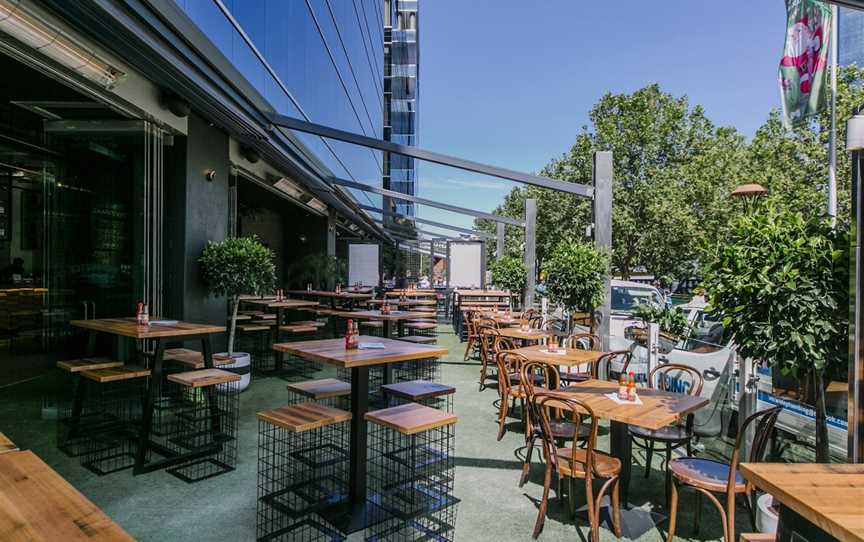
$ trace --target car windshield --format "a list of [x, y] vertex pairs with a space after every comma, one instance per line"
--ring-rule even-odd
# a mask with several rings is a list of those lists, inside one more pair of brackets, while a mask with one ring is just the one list
[[690, 352], [701, 353], [707, 353], [717, 351], [721, 349], [727, 345], [729, 341], [729, 334], [724, 328], [721, 322], [712, 315], [699, 309], [691, 323], [691, 330], [688, 337], [678, 345], [678, 349]]
[[613, 286], [611, 289], [611, 311], [629, 312], [636, 308], [637, 306], [648, 303], [658, 306], [663, 305], [663, 300], [659, 293], [654, 289], [648, 288]]

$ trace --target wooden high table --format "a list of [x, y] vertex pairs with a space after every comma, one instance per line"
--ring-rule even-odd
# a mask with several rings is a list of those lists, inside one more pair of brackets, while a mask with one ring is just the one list
[[588, 364], [592, 365], [598, 361], [601, 357], [605, 356], [609, 352], [587, 350], [581, 349], [563, 348], [559, 347], [557, 353], [552, 353], [548, 351], [546, 346], [540, 345], [534, 345], [513, 350], [513, 352], [521, 355], [530, 361], [537, 361], [556, 366], [577, 367]]
[[742, 475], [760, 489], [770, 493], [780, 505], [776, 542], [807, 541], [815, 542], [848, 541], [864, 542], [864, 464], [812, 464], [742, 463], [739, 467]]
[[15, 451], [0, 455], [0, 541], [90, 541], [97, 542], [134, 541], [132, 537], [37, 456], [30, 451]]
[[516, 339], [524, 342], [535, 342], [555, 335], [555, 333], [549, 331], [534, 329], [523, 330], [521, 327], [506, 327], [497, 329], [500, 336]]
[[[134, 317], [69, 321], [71, 326], [87, 330], [89, 334], [86, 356], [91, 357], [95, 355], [95, 346], [98, 333], [102, 333], [136, 340], [136, 356], [140, 366], [143, 357], [142, 340], [154, 340], [154, 353], [149, 384], [142, 415], [142, 423], [139, 444], [137, 448], [133, 474], [139, 474], [153, 471], [206, 455], [213, 451], [209, 448], [186, 454], [179, 454], [173, 450], [150, 440], [153, 412], [161, 382], [165, 345], [166, 340], [179, 339], [187, 340], [200, 339], [205, 368], [214, 368], [211, 335], [226, 332], [225, 326], [198, 324], [172, 320], [170, 324], [161, 324], [155, 323], [148, 326], [138, 325]], [[82, 386], [76, 386], [72, 415], [73, 419], [79, 419], [83, 406], [83, 394]], [[149, 447], [165, 458], [157, 461], [145, 462], [146, 451]]]
[[[317, 301], [289, 299], [281, 301], [276, 301], [275, 298], [258, 299], [248, 298], [241, 298], [241, 303], [246, 303], [259, 306], [270, 309], [275, 309], [276, 313], [275, 325], [273, 327], [271, 333], [271, 345], [280, 342], [280, 327], [283, 323], [284, 315], [284, 310], [289, 310], [307, 308], [313, 308], [318, 306]], [[281, 355], [276, 355], [275, 366], [277, 371], [281, 370], [283, 365], [283, 360]]]
[[286, 290], [285, 293], [291, 295], [299, 297], [321, 299], [330, 299], [331, 308], [336, 309], [336, 299], [348, 301], [352, 304], [357, 301], [362, 301], [374, 298], [372, 293], [359, 293], [347, 291], [343, 291], [338, 293], [334, 291], [322, 290]]
[[352, 418], [351, 423], [349, 485], [349, 508], [342, 507], [333, 511], [332, 519], [346, 534], [363, 529], [366, 503], [367, 431], [365, 415], [368, 410], [369, 388], [369, 369], [374, 366], [383, 365], [383, 384], [392, 383], [393, 363], [439, 357], [448, 354], [448, 349], [436, 346], [422, 345], [370, 336], [359, 336], [359, 343], [381, 343], [385, 345], [385, 349], [362, 349], [346, 350], [344, 338], [284, 343], [273, 345], [274, 350], [288, 353], [307, 360], [324, 363], [351, 370], [351, 402]]
[[638, 395], [643, 405], [633, 404], [619, 405], [604, 395], [608, 393], [618, 393], [618, 383], [601, 380], [591, 379], [551, 393], [579, 399], [590, 407], [598, 417], [610, 420], [610, 453], [621, 461], [622, 467], [619, 477], [622, 506], [622, 527], [630, 538], [636, 538], [644, 532], [653, 527], [653, 521], [645, 522], [640, 519], [626, 517], [625, 511], [628, 507], [629, 487], [632, 462], [632, 444], [628, 426], [632, 425], [655, 430], [677, 422], [682, 417], [703, 407], [710, 402], [707, 398], [644, 388], [638, 389]]
[[386, 314], [383, 313], [379, 310], [367, 310], [365, 311], [354, 311], [340, 315], [346, 318], [353, 318], [367, 320], [377, 320], [383, 322], [383, 336], [389, 338], [391, 335], [391, 330], [392, 322], [396, 322], [397, 326], [397, 336], [400, 337], [404, 335], [404, 325], [405, 321], [427, 318], [427, 314], [410, 311], [392, 311]]

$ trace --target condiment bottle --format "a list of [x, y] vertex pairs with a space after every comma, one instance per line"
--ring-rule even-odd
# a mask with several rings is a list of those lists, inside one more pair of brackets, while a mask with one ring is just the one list
[[619, 400], [629, 400], [629, 393], [627, 381], [625, 373], [622, 372], [619, 377], [618, 396]]
[[632, 371], [630, 371], [629, 376], [629, 380], [627, 389], [628, 401], [636, 401], [637, 398], [636, 387], [635, 373]]
[[139, 302], [137, 303], [136, 312], [136, 323], [139, 325], [143, 324], [142, 323], [143, 306], [143, 302]]
[[357, 349], [359, 346], [359, 324], [355, 322], [354, 325], [352, 336], [352, 349]]
[[150, 325], [149, 316], [148, 305], [144, 303], [141, 318], [141, 325], [145, 326], [149, 326]]
[[345, 340], [345, 346], [346, 350], [352, 348], [352, 341], [351, 337], [353, 333], [353, 320], [348, 318], [347, 322]]

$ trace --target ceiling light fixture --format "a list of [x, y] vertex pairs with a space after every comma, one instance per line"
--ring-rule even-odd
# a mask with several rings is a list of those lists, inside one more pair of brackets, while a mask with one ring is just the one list
[[112, 88], [127, 74], [100, 59], [94, 53], [83, 46], [28, 7], [23, 0], [0, 0], [0, 31], [10, 36], [90, 80], [108, 89]]

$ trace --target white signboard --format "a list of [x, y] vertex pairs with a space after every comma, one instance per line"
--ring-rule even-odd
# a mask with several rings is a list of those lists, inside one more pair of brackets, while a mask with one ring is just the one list
[[348, 256], [348, 284], [352, 284], [360, 283], [365, 286], [378, 286], [379, 282], [379, 244], [350, 243], [348, 246], [349, 251]]
[[458, 243], [450, 242], [449, 247], [449, 288], [482, 288], [483, 259], [483, 244], [475, 242]]

